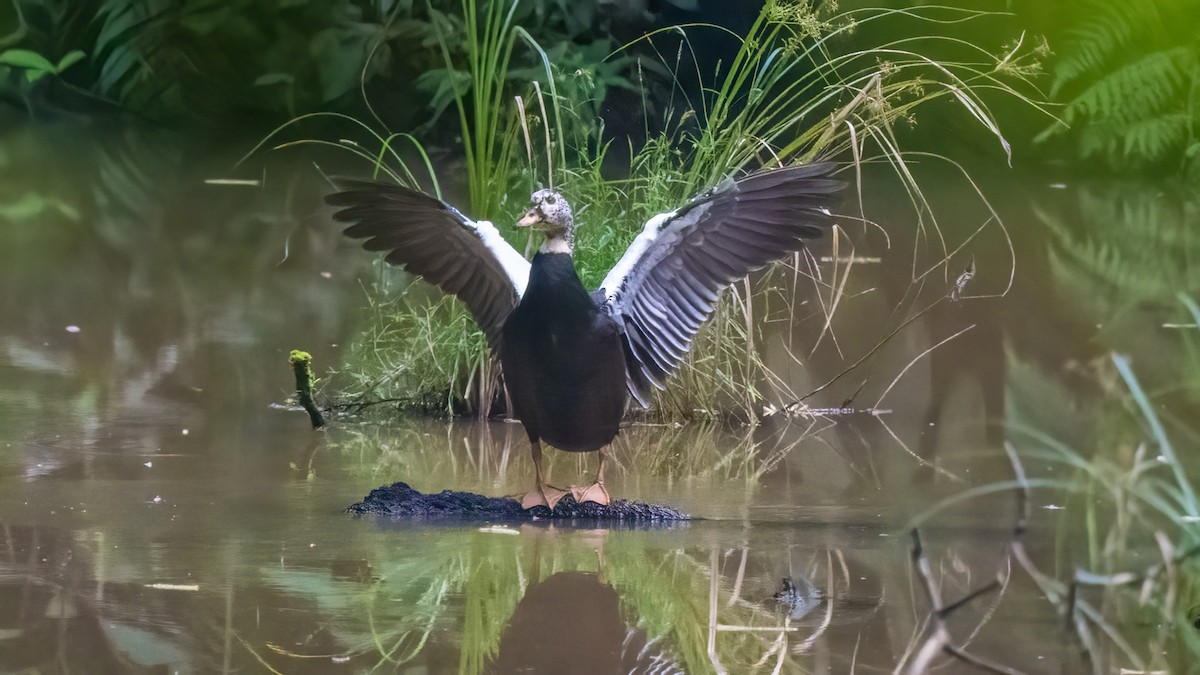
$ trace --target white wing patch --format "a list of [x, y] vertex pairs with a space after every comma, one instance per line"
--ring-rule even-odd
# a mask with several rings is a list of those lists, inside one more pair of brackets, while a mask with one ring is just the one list
[[526, 289], [530, 272], [531, 264], [503, 238], [496, 227], [490, 221], [466, 221], [471, 223], [473, 228], [484, 245], [496, 258], [511, 281], [518, 297], [522, 297]]
[[657, 239], [661, 226], [676, 215], [676, 210], [654, 216], [646, 222], [643, 229], [631, 243], [626, 252], [605, 277], [601, 285], [604, 290], [606, 301], [611, 302], [621, 293], [626, 278], [645, 252], [653, 243]]

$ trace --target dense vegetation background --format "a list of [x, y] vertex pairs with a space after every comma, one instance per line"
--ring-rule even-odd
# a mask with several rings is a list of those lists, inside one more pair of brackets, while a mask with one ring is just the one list
[[[437, 34], [462, 34], [465, 11], [459, 0], [329, 0], [244, 0], [184, 2], [173, 0], [11, 0], [0, 12], [0, 101], [36, 119], [123, 114], [196, 134], [266, 130], [296, 115], [323, 109], [363, 115], [364, 94], [390, 129], [418, 130], [427, 138], [451, 142], [456, 124], [445, 112], [470, 80], [464, 69], [447, 66]], [[1026, 116], [1024, 133], [1041, 141], [1032, 148], [1040, 157], [1118, 173], [1150, 171], [1196, 178], [1200, 143], [1197, 138], [1198, 48], [1194, 28], [1200, 5], [1194, 0], [1090, 0], [1060, 4], [1013, 0], [1009, 24], [1028, 41], [1047, 41], [1044, 84], [1064, 124], [1047, 124], [1044, 118]], [[618, 47], [655, 28], [689, 22], [712, 22], [741, 34], [749, 27], [762, 3], [729, 3], [710, 0], [599, 0], [594, 2], [530, 0], [518, 4], [513, 20], [542, 45], [562, 88], [585, 88], [612, 135], [638, 132], [622, 121], [637, 117], [643, 98], [650, 107], [664, 107], [672, 87], [643, 87], [647, 79], [661, 84], [668, 74], [647, 44], [613, 55]], [[706, 75], [735, 54], [736, 43], [710, 31], [696, 50], [699, 67], [681, 71], [684, 86], [699, 86], [692, 72]], [[526, 58], [508, 74], [515, 86], [545, 77], [535, 60]], [[466, 47], [462, 40], [449, 40], [451, 62], [461, 63]], [[964, 36], [986, 45], [988, 34]], [[995, 23], [975, 30], [997, 34]]]

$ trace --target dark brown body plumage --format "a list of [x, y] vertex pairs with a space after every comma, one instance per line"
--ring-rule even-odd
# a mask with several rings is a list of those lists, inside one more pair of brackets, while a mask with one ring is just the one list
[[543, 440], [558, 449], [575, 452], [595, 451], [607, 445], [616, 436], [627, 399], [625, 359], [619, 327], [608, 315], [602, 312], [578, 278], [569, 253], [538, 253], [533, 260], [526, 292], [503, 326], [500, 355], [514, 416], [522, 421], [531, 441]]

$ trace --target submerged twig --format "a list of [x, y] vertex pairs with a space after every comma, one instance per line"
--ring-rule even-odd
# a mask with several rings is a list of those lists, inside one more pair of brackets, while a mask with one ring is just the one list
[[1009, 550], [1037, 585], [1047, 600], [1060, 608], [1067, 630], [1079, 640], [1083, 658], [1093, 666], [1093, 670], [1099, 672], [1100, 666], [1093, 657], [1097, 650], [1095, 638], [1090, 626], [1094, 623], [1117, 648], [1121, 650], [1136, 668], [1145, 669], [1143, 662], [1117, 629], [1104, 619], [1102, 613], [1085, 600], [1078, 596], [1078, 573], [1068, 584], [1040, 571], [1024, 548], [1023, 537], [1027, 530], [1030, 516], [1029, 501], [1029, 482], [1016, 451], [1010, 444], [1005, 444], [1005, 450], [1010, 460], [1018, 486], [1017, 497], [1017, 522], [1014, 528], [1014, 535], [1009, 544]]
[[848, 373], [854, 370], [877, 352], [902, 330], [945, 300], [949, 296], [943, 296], [900, 324], [869, 351], [861, 357], [853, 364], [840, 372], [832, 378], [798, 399], [797, 403], [807, 399], [828, 387]]
[[932, 668], [932, 659], [941, 652], [988, 672], [1010, 674], [1021, 672], [974, 655], [953, 644], [946, 622], [951, 613], [975, 599], [1000, 587], [1001, 583], [999, 579], [969, 593], [959, 600], [944, 606], [932, 574], [928, 559], [923, 548], [918, 528], [911, 531], [913, 542], [912, 561], [931, 608], [930, 617], [933, 632], [926, 640], [908, 669], [908, 674], [928, 673]]
[[956, 338], [974, 328], [976, 324], [972, 324], [944, 339], [923, 351], [911, 360], [896, 376], [880, 396], [873, 407], [878, 408], [882, 405], [883, 400], [896, 384], [918, 360], [925, 356], [944, 344]]

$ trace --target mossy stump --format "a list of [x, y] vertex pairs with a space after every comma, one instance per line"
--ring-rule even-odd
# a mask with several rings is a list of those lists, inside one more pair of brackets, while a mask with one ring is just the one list
[[321, 428], [325, 425], [325, 421], [313, 398], [312, 393], [315, 382], [315, 378], [311, 367], [312, 357], [309, 353], [299, 350], [291, 350], [289, 361], [294, 373], [298, 400], [309, 416], [312, 428], [317, 429]]

